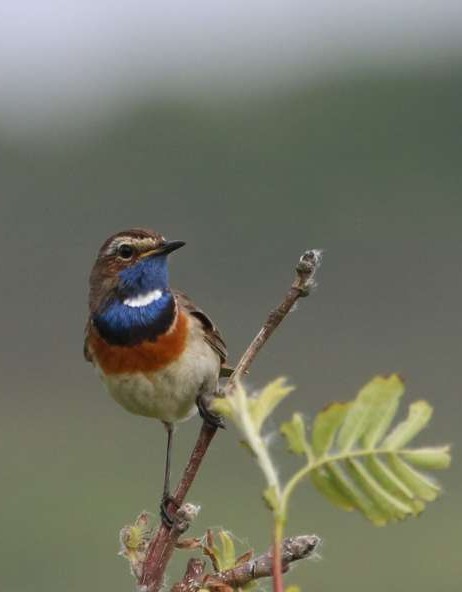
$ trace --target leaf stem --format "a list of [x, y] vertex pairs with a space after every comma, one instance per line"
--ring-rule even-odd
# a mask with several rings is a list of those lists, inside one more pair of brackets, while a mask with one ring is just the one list
[[278, 500], [281, 500], [281, 487], [277, 473], [267, 448], [258, 432], [256, 430], [253, 422], [248, 410], [247, 400], [247, 396], [244, 390], [239, 385], [232, 396], [236, 397], [236, 402], [239, 407], [239, 412], [241, 424], [240, 428], [260, 467], [267, 481], [268, 486], [273, 489]]
[[318, 458], [314, 457], [312, 451], [309, 455], [307, 451], [308, 464], [303, 467], [293, 475], [291, 479], [286, 483], [282, 491], [281, 498], [281, 514], [286, 517], [289, 499], [297, 485], [314, 470], [319, 468], [328, 463], [336, 462], [348, 459], [360, 457], [365, 457], [375, 455], [395, 454], [400, 455], [408, 452], [412, 452], [412, 449], [396, 449], [388, 448], [367, 449], [349, 450], [332, 455], [324, 455]]

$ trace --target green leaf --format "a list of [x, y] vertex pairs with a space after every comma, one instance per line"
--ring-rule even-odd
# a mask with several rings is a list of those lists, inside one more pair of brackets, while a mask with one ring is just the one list
[[335, 436], [338, 429], [342, 423], [349, 408], [349, 404], [336, 402], [331, 404], [318, 414], [313, 424], [312, 433], [312, 445], [314, 452], [317, 456], [321, 456], [329, 450], [333, 445]]
[[221, 548], [218, 553], [217, 558], [219, 562], [220, 566], [220, 570], [230, 569], [235, 566], [236, 560], [236, 555], [234, 542], [228, 531], [220, 530], [218, 533], [221, 545]]
[[378, 376], [361, 389], [357, 397], [349, 409], [346, 417], [339, 431], [338, 438], [338, 445], [341, 451], [351, 450], [362, 437], [365, 447], [374, 446], [384, 435], [395, 415], [399, 400], [404, 391], [404, 385], [397, 375], [393, 375], [388, 378]]
[[290, 421], [284, 422], [281, 426], [280, 431], [286, 439], [289, 451], [299, 455], [307, 454], [308, 445], [305, 434], [305, 426], [301, 413], [295, 413]]
[[233, 406], [228, 398], [220, 398], [216, 397], [211, 403], [212, 410], [216, 413], [223, 416], [227, 417], [231, 419], [233, 418], [234, 414]]
[[377, 456], [371, 456], [364, 459], [364, 461], [369, 470], [383, 487], [393, 495], [397, 497], [404, 502], [412, 506], [414, 515], [418, 515], [423, 509], [425, 505], [422, 501], [418, 499], [410, 488]]
[[320, 413], [314, 420], [311, 443], [315, 457], [308, 464], [304, 474], [308, 474], [316, 488], [336, 506], [349, 511], [356, 509], [375, 524], [379, 525], [417, 515], [424, 509], [426, 504], [436, 498], [441, 490], [437, 482], [417, 469], [443, 469], [450, 465], [450, 451], [448, 446], [413, 448], [404, 447], [429, 423], [432, 412], [430, 405], [423, 400], [410, 405], [408, 418], [399, 424], [386, 435], [398, 410], [399, 401], [404, 391], [403, 383], [396, 374], [387, 378], [377, 377], [362, 388], [353, 402], [345, 404], [335, 403]]
[[366, 448], [371, 448], [377, 445], [383, 438], [390, 426], [396, 414], [400, 399], [404, 393], [404, 384], [398, 375], [394, 374], [387, 379], [379, 377], [375, 379], [359, 393], [358, 399], [365, 405], [369, 407], [368, 419], [362, 437], [362, 445]]
[[421, 473], [404, 461], [396, 454], [390, 454], [388, 457], [390, 467], [396, 474], [415, 494], [418, 497], [425, 501], [432, 501], [437, 498], [441, 490], [441, 488], [429, 477]]
[[370, 520], [377, 525], [384, 525], [386, 522], [386, 517], [379, 506], [378, 508], [374, 503], [357, 484], [354, 479], [351, 478], [351, 474], [348, 466], [338, 462], [328, 463], [328, 470], [331, 474], [331, 477], [339, 490], [345, 497], [349, 496], [351, 502], [355, 508], [359, 510]]
[[351, 495], [346, 487], [346, 494], [342, 492], [342, 488], [329, 470], [328, 465], [327, 465], [317, 469], [313, 470], [310, 474], [311, 481], [318, 491], [327, 497], [332, 504], [347, 511], [352, 511], [358, 507], [352, 500]]
[[418, 401], [409, 406], [409, 413], [407, 419], [396, 426], [396, 427], [385, 440], [383, 443], [384, 447], [395, 450], [404, 446], [414, 438], [430, 421], [432, 414], [432, 407], [425, 401]]
[[288, 587], [285, 589], [285, 592], [301, 592], [301, 589], [297, 586], [293, 585]]
[[412, 514], [413, 510], [412, 505], [401, 500], [400, 497], [390, 492], [377, 480], [372, 472], [368, 471], [366, 467], [357, 459], [350, 459], [346, 464], [359, 487], [361, 487], [372, 500], [377, 507], [381, 509], [386, 516], [387, 520], [402, 519], [408, 514]]
[[249, 399], [249, 410], [256, 429], [259, 433], [264, 422], [277, 406], [289, 393], [293, 391], [294, 387], [286, 385], [286, 382], [284, 378], [279, 378], [270, 383], [261, 391], [251, 399]]
[[451, 460], [449, 446], [444, 446], [440, 447], [431, 447], [412, 450], [406, 450], [402, 452], [403, 458], [412, 464], [421, 468], [437, 470], [438, 469], [444, 469], [449, 467]]

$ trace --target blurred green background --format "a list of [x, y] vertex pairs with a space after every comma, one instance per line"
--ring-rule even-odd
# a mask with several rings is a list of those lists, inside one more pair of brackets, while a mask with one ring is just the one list
[[[416, 63], [361, 64], [324, 77], [310, 77], [301, 57], [292, 77], [272, 79], [251, 92], [198, 93], [182, 88], [163, 97], [148, 89], [143, 97], [119, 102], [107, 118], [93, 118], [91, 113], [61, 116], [30, 132], [11, 123], [0, 127], [0, 221], [2, 252], [0, 373], [1, 378], [0, 461], [1, 472], [0, 539], [0, 588], [2, 592], [125, 591], [134, 587], [126, 562], [117, 556], [119, 529], [145, 508], [156, 513], [161, 488], [165, 435], [159, 423], [127, 414], [111, 400], [82, 355], [82, 337], [86, 314], [87, 277], [97, 249], [108, 234], [136, 225], [155, 228], [171, 238], [187, 240], [187, 247], [171, 260], [172, 283], [188, 292], [217, 322], [227, 341], [234, 362], [291, 281], [293, 265], [304, 248], [326, 249], [317, 291], [291, 314], [253, 366], [247, 382], [256, 388], [275, 376], [286, 375], [298, 390], [279, 411], [269, 431], [295, 410], [302, 410], [309, 420], [326, 402], [351, 398], [374, 373], [400, 372], [407, 382], [407, 402], [424, 397], [436, 408], [434, 419], [421, 441], [455, 444], [455, 462], [441, 478], [445, 494], [418, 519], [381, 529], [333, 508], [308, 486], [297, 493], [287, 532], [317, 534], [324, 539], [319, 561], [300, 563], [286, 579], [306, 590], [368, 592], [460, 590], [462, 574], [459, 550], [461, 472], [460, 467], [461, 376], [460, 353], [461, 318], [462, 56], [455, 55]], [[203, 507], [190, 535], [200, 535], [208, 526], [223, 526], [258, 551], [268, 547], [270, 518], [260, 499], [262, 482], [250, 459], [237, 443], [236, 433], [231, 429], [219, 434], [189, 497]], [[175, 476], [184, 464], [200, 425], [196, 418], [179, 428], [174, 455]], [[168, 575], [171, 583], [184, 566], [189, 554], [179, 551]], [[275, 440], [282, 473], [294, 465]]]

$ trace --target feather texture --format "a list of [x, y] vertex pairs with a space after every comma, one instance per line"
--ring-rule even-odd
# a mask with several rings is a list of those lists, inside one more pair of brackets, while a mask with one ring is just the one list
[[226, 366], [227, 350], [221, 334], [211, 319], [182, 292], [169, 289], [167, 255], [183, 245], [182, 241], [166, 241], [162, 235], [148, 230], [133, 229], [110, 236], [101, 248], [90, 276], [89, 317], [85, 331], [84, 357], [96, 367], [113, 398], [132, 413], [158, 418], [165, 422], [173, 422], [185, 419], [194, 413], [197, 396], [211, 397], [217, 392], [219, 375], [228, 375], [233, 370]]

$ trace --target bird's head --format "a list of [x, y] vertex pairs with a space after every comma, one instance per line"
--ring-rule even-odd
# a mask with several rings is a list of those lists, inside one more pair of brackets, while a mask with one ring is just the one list
[[109, 237], [100, 248], [90, 276], [90, 307], [94, 312], [109, 300], [118, 299], [127, 303], [138, 302], [168, 290], [168, 276], [167, 255], [185, 245], [184, 241], [167, 241], [161, 234], [148, 230], [135, 228], [130, 230], [120, 232]]

